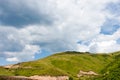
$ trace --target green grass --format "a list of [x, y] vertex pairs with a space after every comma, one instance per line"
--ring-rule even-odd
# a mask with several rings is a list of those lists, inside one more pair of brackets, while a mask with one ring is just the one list
[[3, 75], [10, 76], [14, 75], [12, 70], [5, 69], [2, 67], [0, 67], [0, 75]]
[[[79, 79], [77, 78], [77, 74], [78, 74], [80, 70], [87, 71], [91, 71], [91, 70], [101, 75], [114, 68], [116, 69], [116, 65], [117, 63], [115, 64], [115, 62], [114, 62], [118, 56], [120, 52], [113, 53], [109, 54], [91, 54], [87, 52], [86, 53], [74, 52], [62, 52], [64, 53], [60, 53], [52, 55], [43, 59], [38, 60], [34, 61], [19, 63], [20, 68], [16, 69], [7, 70], [7, 69], [0, 68], [0, 75], [18, 75], [16, 76], [20, 75], [25, 76], [40, 75], [44, 75], [57, 76], [67, 75], [73, 77], [75, 79]], [[113, 65], [114, 63], [115, 66], [115, 67], [111, 65]], [[101, 78], [100, 76], [99, 78]], [[112, 67], [109, 67], [110, 66]]]
[[101, 80], [120, 80], [120, 52], [118, 52], [112, 55], [116, 55], [114, 56], [115, 60], [111, 62], [108, 66], [107, 66], [101, 71], [105, 74], [103, 76], [97, 77], [93, 79], [98, 80], [96, 79]]

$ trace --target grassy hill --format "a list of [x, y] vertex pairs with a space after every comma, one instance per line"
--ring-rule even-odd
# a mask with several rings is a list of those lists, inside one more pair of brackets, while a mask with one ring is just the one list
[[[120, 61], [119, 56], [120, 52], [117, 52], [109, 54], [93, 54], [86, 52], [87, 53], [76, 52], [72, 51], [74, 52], [64, 52], [55, 54], [50, 56], [43, 59], [38, 60], [34, 61], [20, 63], [13, 66], [13, 68], [7, 69], [3, 69], [5, 68], [0, 67], [0, 75], [6, 75], [27, 76], [38, 75], [42, 75], [59, 76], [66, 75], [71, 77], [75, 79], [79, 79], [77, 76], [80, 70], [85, 71], [93, 71], [101, 76], [93, 79], [97, 80], [98, 79], [103, 79], [107, 80], [108, 77], [114, 74], [115, 73], [110, 73], [113, 72], [113, 68], [115, 70], [114, 72], [119, 69], [120, 66], [119, 61]], [[16, 65], [20, 67], [14, 68], [14, 66], [16, 66]], [[86, 78], [88, 77], [82, 77], [81, 79]], [[102, 75], [105, 74], [104, 76]], [[86, 80], [88, 80], [87, 78]]]

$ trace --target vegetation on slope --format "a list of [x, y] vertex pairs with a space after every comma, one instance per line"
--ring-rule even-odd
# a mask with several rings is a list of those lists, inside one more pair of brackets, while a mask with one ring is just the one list
[[102, 73], [105, 75], [98, 77], [94, 78], [94, 80], [120, 80], [120, 52], [116, 52], [116, 53], [110, 55], [113, 55], [115, 59], [114, 61], [113, 61], [105, 67], [102, 71]]
[[8, 70], [2, 67], [0, 67], [0, 75], [3, 75], [10, 76], [14, 75], [11, 70]]
[[[43, 59], [38, 60], [34, 61], [27, 62], [16, 64], [19, 65], [19, 68], [5, 69], [4, 68], [5, 72], [6, 72], [12, 75], [14, 75], [12, 74], [19, 76], [17, 75], [24, 76], [41, 75], [59, 76], [66, 75], [73, 77], [74, 79], [78, 79], [77, 77], [77, 73], [78, 74], [80, 70], [85, 71], [93, 71], [101, 75], [102, 74], [106, 73], [108, 71], [104, 71], [102, 70], [106, 70], [108, 69], [108, 65], [110, 66], [111, 62], [116, 63], [114, 62], [113, 61], [115, 61], [115, 56], [116, 58], [117, 54], [91, 54], [87, 52], [86, 53], [76, 52], [62, 52], [64, 53], [60, 53], [52, 55]], [[0, 72], [0, 75], [7, 74], [5, 73], [4, 73]], [[103, 77], [99, 77], [99, 79], [101, 78]], [[107, 74], [106, 77], [107, 79], [107, 75], [109, 77]], [[117, 68], [115, 67], [114, 67], [115, 69]], [[111, 69], [107, 70], [110, 71], [110, 70]], [[119, 63], [115, 62], [117, 63], [117, 64]], [[113, 75], [112, 73], [111, 75]]]

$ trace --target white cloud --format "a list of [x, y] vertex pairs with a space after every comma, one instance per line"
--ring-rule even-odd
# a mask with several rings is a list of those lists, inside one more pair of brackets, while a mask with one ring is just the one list
[[40, 51], [40, 47], [36, 45], [32, 45], [32, 43], [30, 46], [30, 42], [27, 40], [30, 38], [26, 38], [31, 36], [22, 36], [27, 34], [28, 33], [23, 34], [17, 29], [16, 28], [7, 26], [5, 27], [1, 26], [3, 27], [0, 27], [0, 54], [4, 59], [5, 57], [7, 61], [23, 61], [34, 59], [34, 56], [39, 49]]
[[34, 55], [38, 53], [37, 52], [40, 50], [39, 46], [30, 45], [26, 45], [24, 49], [22, 51], [18, 52], [4, 52], [5, 55], [7, 55], [6, 60], [9, 61], [13, 61], [17, 62], [20, 61], [24, 61], [33, 60], [34, 59]]
[[109, 41], [111, 40], [107, 41], [95, 42], [91, 43], [90, 48], [90, 52], [95, 52], [102, 53], [107, 52], [105, 53], [114, 52], [120, 50], [120, 45], [117, 44], [116, 41]]
[[96, 37], [91, 40], [91, 42], [89, 46], [89, 51], [92, 52], [96, 52], [101, 53], [108, 52], [106, 53], [111, 52], [119, 51], [120, 49], [120, 44], [117, 43], [117, 41], [120, 37], [119, 33], [120, 35], [120, 29], [119, 29], [112, 35], [108, 35], [100, 34]]
[[7, 58], [6, 60], [10, 62], [19, 62], [19, 60], [15, 57], [11, 58]]

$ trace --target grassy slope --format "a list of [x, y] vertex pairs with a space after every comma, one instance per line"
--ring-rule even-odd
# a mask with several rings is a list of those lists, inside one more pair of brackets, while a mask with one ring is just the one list
[[9, 76], [7, 75], [11, 76], [15, 74], [12, 73], [12, 71], [7, 70], [2, 67], [0, 67], [0, 75], [6, 75]]
[[[46, 58], [34, 61], [21, 63], [20, 64], [19, 63], [20, 67], [19, 69], [7, 70], [10, 75], [12, 74], [17, 75], [29, 76], [34, 75], [49, 75], [53, 76], [66, 75], [71, 76], [75, 78], [79, 72], [80, 70], [87, 71], [91, 70], [97, 73], [101, 74], [101, 71], [109, 64], [113, 61], [114, 61], [114, 57], [113, 56], [115, 55], [109, 54], [110, 55], [106, 54], [92, 54], [86, 53], [70, 52], [62, 52], [64, 53], [55, 54], [51, 56], [47, 57]], [[0, 72], [0, 74], [6, 74], [1, 72]]]
[[113, 61], [105, 67], [102, 71], [102, 72], [106, 74], [100, 77], [95, 78], [92, 80], [120, 80], [120, 52], [115, 52], [117, 53], [111, 54], [114, 56], [115, 60]]

